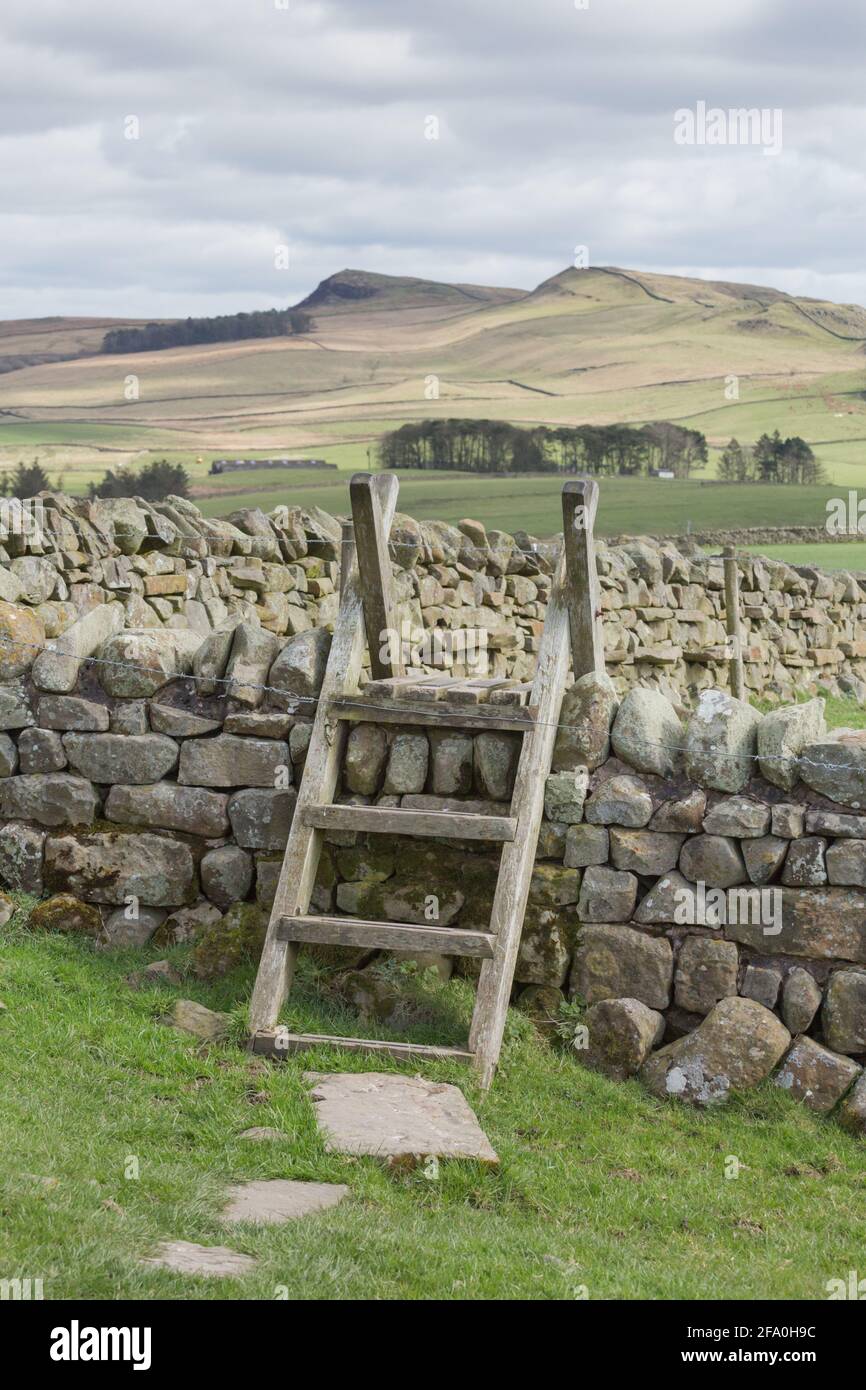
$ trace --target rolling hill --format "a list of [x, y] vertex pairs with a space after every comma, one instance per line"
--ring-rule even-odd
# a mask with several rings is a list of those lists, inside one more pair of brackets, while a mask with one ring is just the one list
[[[97, 355], [102, 333], [120, 321], [59, 319], [0, 324], [0, 355], [43, 358], [0, 374], [0, 467], [37, 455], [74, 490], [115, 464], [162, 455], [182, 460], [199, 476], [215, 454], [314, 453], [350, 467], [363, 466], [380, 432], [408, 419], [435, 416], [502, 417], [520, 425], [670, 419], [700, 428], [717, 447], [734, 434], [747, 443], [766, 430], [800, 434], [812, 443], [836, 486], [866, 484], [866, 309], [791, 296], [765, 287], [600, 267], [563, 270], [529, 292], [345, 270], [326, 279], [298, 305], [313, 318], [313, 331], [303, 338], [267, 339], [108, 357]], [[246, 492], [275, 479], [244, 478]]]

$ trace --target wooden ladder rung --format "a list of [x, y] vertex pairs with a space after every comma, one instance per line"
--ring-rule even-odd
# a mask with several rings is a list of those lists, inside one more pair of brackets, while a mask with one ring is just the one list
[[302, 1052], [325, 1046], [352, 1052], [367, 1052], [384, 1054], [401, 1059], [423, 1058], [429, 1060], [457, 1061], [467, 1063], [472, 1062], [474, 1054], [467, 1049], [454, 1046], [436, 1045], [312, 1034], [294, 1033], [285, 1029], [277, 1028], [258, 1031], [252, 1039], [252, 1051], [278, 1058], [291, 1053]]
[[341, 720], [352, 722], [371, 722], [381, 724], [422, 725], [428, 727], [449, 727], [466, 730], [514, 731], [525, 733], [533, 727], [536, 710], [532, 707], [494, 705], [492, 700], [481, 706], [451, 704], [445, 699], [414, 707], [408, 697], [390, 706], [366, 701], [363, 695], [334, 698], [329, 703], [329, 712]]
[[367, 920], [348, 917], [298, 915], [280, 919], [277, 935], [280, 940], [324, 944], [365, 947], [369, 949], [406, 950], [491, 959], [495, 940], [491, 933], [440, 926]]
[[515, 840], [517, 822], [516, 817], [445, 811], [432, 811], [373, 806], [322, 804], [305, 807], [299, 812], [303, 825], [322, 830], [342, 830], [467, 840], [480, 840], [503, 843]]

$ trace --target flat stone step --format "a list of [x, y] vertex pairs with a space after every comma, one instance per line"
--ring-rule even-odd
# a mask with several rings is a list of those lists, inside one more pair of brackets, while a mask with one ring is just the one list
[[355, 1155], [364, 1154], [398, 1160], [429, 1158], [469, 1158], [493, 1165], [500, 1161], [459, 1087], [415, 1077], [373, 1073], [335, 1074], [307, 1073], [306, 1078], [314, 1084], [310, 1095], [315, 1105], [316, 1119], [328, 1151]]
[[141, 1264], [155, 1268], [161, 1268], [188, 1275], [202, 1275], [210, 1277], [237, 1277], [253, 1271], [258, 1262], [252, 1257], [223, 1246], [206, 1246], [184, 1241], [166, 1241], [159, 1245], [155, 1255], [141, 1260]]
[[342, 1184], [276, 1179], [251, 1181], [233, 1186], [228, 1191], [228, 1202], [222, 1214], [222, 1220], [227, 1223], [252, 1222], [262, 1224], [279, 1224], [337, 1206], [349, 1194], [349, 1188]]

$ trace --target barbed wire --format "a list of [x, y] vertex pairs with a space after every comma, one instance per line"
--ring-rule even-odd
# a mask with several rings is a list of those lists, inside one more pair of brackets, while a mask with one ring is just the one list
[[[0, 648], [26, 649], [70, 659], [80, 663], [135, 671], [151, 678], [165, 676], [162, 688], [176, 679], [229, 687], [225, 694], [230, 697], [231, 689], [254, 690], [273, 695], [294, 706], [301, 705], [319, 706], [322, 697], [297, 695], [282, 688], [230, 676], [200, 675], [189, 672], [160, 673], [151, 667], [132, 662], [94, 656], [81, 656], [53, 646], [22, 641], [0, 632]], [[342, 707], [353, 707], [385, 713], [432, 714], [435, 718], [436, 702], [413, 706], [410, 700], [399, 700], [390, 704], [364, 697], [360, 690], [356, 699], [352, 694], [336, 696]], [[813, 767], [828, 771], [851, 772], [851, 763], [832, 763], [807, 759], [801, 755], [736, 753], [731, 755], [735, 761], [789, 764], [793, 757], [799, 767]], [[467, 718], [475, 725], [481, 720], [496, 725], [509, 718], [509, 711], [527, 707], [502, 705], [489, 714], [482, 703], [465, 707]], [[583, 726], [559, 721], [542, 721], [527, 715], [525, 721], [528, 731], [536, 727], [554, 728], [558, 731], [578, 731]], [[696, 750], [691, 746], [644, 739], [644, 745], [671, 753], [694, 754]], [[154, 628], [153, 633], [169, 634], [176, 629]], [[68, 692], [41, 691], [39, 695], [49, 695]], [[424, 677], [419, 675], [417, 685], [424, 686]], [[520, 714], [514, 713], [515, 722], [520, 721]], [[116, 698], [154, 698], [133, 696]], [[864, 778], [864, 797], [866, 797], [866, 778]], [[461, 683], [461, 678], [455, 678], [455, 683]]]

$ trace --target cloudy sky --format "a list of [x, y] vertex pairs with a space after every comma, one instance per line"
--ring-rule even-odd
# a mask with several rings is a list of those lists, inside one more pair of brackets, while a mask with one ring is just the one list
[[[862, 253], [866, 204], [866, 7], [858, 0], [511, 0], [152, 0], [139, 5], [103, 0], [2, 0], [0, 19], [0, 318], [54, 314], [181, 315], [290, 304], [341, 267], [528, 288], [572, 262], [577, 246], [587, 246], [591, 263], [747, 280], [866, 305], [866, 269]], [[767, 155], [760, 144], [678, 144], [674, 112], [710, 108], [761, 108], [782, 113], [782, 153]]]

